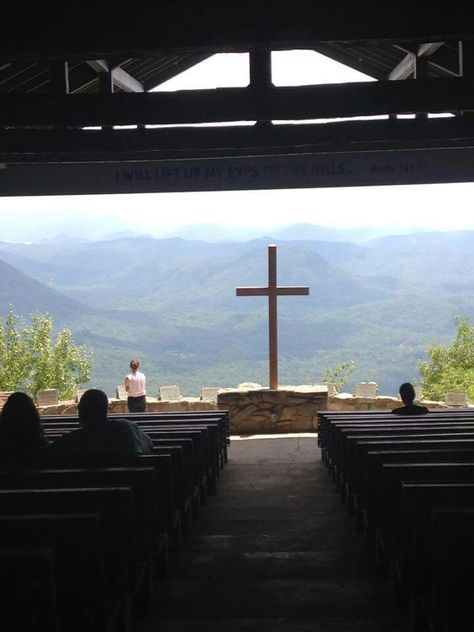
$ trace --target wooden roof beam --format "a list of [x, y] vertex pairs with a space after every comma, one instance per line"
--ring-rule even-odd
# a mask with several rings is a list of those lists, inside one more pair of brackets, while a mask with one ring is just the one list
[[416, 59], [416, 55], [412, 53], [408, 53], [396, 67], [389, 73], [388, 78], [390, 80], [402, 80], [406, 79], [414, 74]]
[[137, 130], [120, 130], [94, 131], [63, 129], [25, 130], [0, 130], [0, 162], [30, 162], [54, 160], [76, 161], [108, 159], [123, 160], [172, 159], [217, 156], [280, 155], [303, 154], [309, 151], [351, 151], [358, 150], [463, 146], [472, 147], [474, 137], [474, 122], [461, 117], [443, 119], [407, 119], [364, 121], [347, 121], [316, 125], [312, 124], [265, 126], [194, 128], [168, 128]]
[[256, 94], [252, 88], [236, 88], [131, 94], [124, 93], [83, 95], [5, 94], [0, 101], [0, 127], [33, 127], [37, 126], [70, 127], [153, 124], [168, 125], [238, 121], [243, 120], [251, 121], [294, 120], [418, 113], [474, 110], [474, 93], [472, 81], [462, 78], [449, 79], [442, 78], [411, 81], [386, 81], [290, 87], [270, 86]]
[[424, 59], [429, 57], [432, 55], [444, 45], [444, 42], [435, 42], [433, 43], [428, 43], [420, 44], [416, 49], [408, 51], [404, 59], [389, 73], [388, 78], [390, 80], [402, 80], [415, 75], [417, 59]]
[[426, 59], [428, 67], [440, 71], [447, 76], [456, 77], [461, 77], [458, 48], [461, 42], [453, 42], [454, 46], [448, 46], [449, 42], [436, 42], [434, 43], [422, 44], [417, 47], [405, 44], [393, 44], [394, 48], [402, 51], [407, 54], [405, 59], [413, 59], [413, 55], [421, 59]]
[[92, 68], [99, 74], [107, 73], [110, 72], [113, 85], [127, 92], [136, 92], [134, 93], [144, 92], [144, 87], [142, 83], [137, 80], [119, 66], [111, 67], [107, 61], [99, 59], [97, 60], [88, 60], [87, 63]]

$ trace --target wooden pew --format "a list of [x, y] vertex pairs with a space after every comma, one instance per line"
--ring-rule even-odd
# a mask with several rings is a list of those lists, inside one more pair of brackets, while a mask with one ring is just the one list
[[327, 414], [319, 414], [318, 444], [324, 452], [334, 428], [343, 425], [351, 425], [356, 427], [360, 424], [383, 424], [391, 421], [398, 424], [413, 423], [421, 424], [435, 422], [447, 423], [453, 421], [457, 423], [463, 423], [466, 421], [474, 421], [474, 412], [457, 412], [451, 409], [447, 412], [441, 413], [437, 412], [433, 412], [426, 415], [410, 416], [397, 416], [390, 413], [384, 413], [377, 415], [365, 415], [361, 413], [348, 415], [335, 414], [331, 413]]
[[438, 416], [431, 418], [426, 418], [420, 419], [399, 420], [391, 418], [387, 420], [370, 421], [361, 419], [356, 423], [336, 421], [331, 423], [328, 427], [324, 443], [321, 447], [323, 460], [332, 472], [338, 456], [338, 447], [341, 442], [341, 437], [350, 432], [352, 433], [372, 430], [372, 431], [388, 429], [399, 429], [400, 432], [409, 431], [412, 427], [420, 429], [425, 428], [431, 428], [470, 427], [474, 426], [474, 417], [470, 419], [457, 419], [455, 424], [453, 419], [443, 416]]
[[470, 482], [402, 482], [401, 527], [398, 541], [394, 542], [391, 564], [391, 573], [395, 595], [400, 603], [410, 607], [411, 612], [415, 613], [418, 597], [422, 595], [430, 581], [431, 549], [431, 541], [429, 537], [431, 525], [431, 512], [433, 507], [438, 506], [459, 508], [473, 505], [474, 493], [474, 481]]
[[184, 422], [164, 422], [160, 421], [159, 423], [147, 423], [137, 422], [137, 425], [147, 434], [159, 432], [165, 429], [174, 429], [177, 431], [181, 429], [200, 430], [205, 430], [203, 438], [209, 464], [209, 476], [212, 481], [211, 485], [215, 490], [220, 471], [224, 461], [222, 451], [221, 437], [219, 435], [219, 428], [215, 422], [201, 422], [190, 425]]
[[[30, 470], [15, 469], [0, 471], [0, 499], [10, 493], [10, 500], [5, 504], [14, 503], [15, 496], [25, 498], [34, 485], [36, 494], [46, 496], [56, 493], [57, 508], [49, 507], [46, 518], [71, 514], [61, 513], [60, 494], [63, 500], [70, 495], [89, 495], [102, 486], [129, 486], [136, 504], [137, 545], [136, 558], [148, 570], [147, 578], [139, 585], [136, 574], [120, 573], [119, 556], [113, 561], [110, 551], [119, 548], [119, 532], [114, 533], [104, 547], [107, 573], [105, 588], [119, 584], [122, 575], [135, 603], [140, 605], [139, 611], [149, 599], [149, 590], [154, 569], [166, 566], [169, 542], [173, 549], [173, 534], [179, 535], [189, 530], [190, 518], [198, 513], [196, 504], [205, 503], [206, 493], [215, 493], [217, 478], [227, 456], [227, 433], [224, 434], [225, 456], [224, 460], [221, 422], [205, 420], [201, 416], [190, 424], [182, 420], [162, 420], [158, 423], [149, 419], [142, 420], [144, 432], [150, 433], [154, 446], [154, 454], [126, 459], [126, 464], [121, 458], [66, 459], [62, 462], [42, 459], [37, 468]], [[47, 437], [57, 437], [78, 427], [77, 417], [66, 421], [61, 418], [53, 422], [45, 421]], [[101, 509], [100, 520], [105, 521], [104, 511], [108, 515], [106, 531], [110, 533], [114, 523], [120, 525], [121, 519], [111, 520], [110, 510]], [[74, 510], [81, 515], [89, 509], [84, 498]], [[110, 625], [110, 601], [106, 601], [105, 625]], [[31, 513], [42, 516], [43, 502], [38, 505]], [[19, 514], [26, 520], [27, 500]], [[180, 527], [174, 520], [177, 515], [180, 519]], [[81, 629], [96, 629], [88, 624]], [[171, 524], [168, 515], [174, 516]], [[72, 509], [72, 499], [67, 509]], [[9, 493], [6, 488], [14, 488]]]
[[192, 497], [189, 491], [189, 481], [192, 476], [192, 473], [185, 460], [183, 447], [177, 444], [161, 445], [154, 443], [153, 448], [154, 454], [163, 456], [169, 455], [171, 460], [174, 509], [180, 516], [180, 526], [183, 534], [187, 534], [191, 532], [192, 522]]
[[[128, 419], [138, 425], [171, 424], [193, 425], [206, 424], [212, 424], [218, 429], [221, 460], [221, 467], [228, 459], [227, 449], [230, 444], [229, 421], [229, 416], [228, 411], [197, 411], [193, 412], [179, 411], [166, 413], [111, 413], [108, 418], [123, 418]], [[65, 428], [69, 424], [71, 424], [70, 430], [77, 427], [78, 419], [77, 415], [46, 415], [42, 417], [42, 423], [45, 428], [53, 428], [58, 425]]]
[[408, 428], [396, 426], [385, 427], [374, 430], [370, 428], [343, 431], [339, 433], [335, 454], [333, 458], [335, 471], [337, 475], [336, 481], [344, 495], [348, 493], [348, 484], [354, 473], [356, 456], [358, 447], [362, 441], [399, 441], [416, 439], [422, 441], [428, 440], [456, 438], [460, 439], [474, 437], [474, 425], [447, 426], [443, 424], [430, 426], [412, 426]]
[[376, 532], [378, 541], [385, 544], [389, 540], [386, 535], [390, 528], [390, 524], [397, 524], [397, 517], [402, 516], [402, 482], [434, 482], [467, 481], [474, 480], [474, 460], [470, 460], [456, 462], [453, 458], [442, 462], [435, 462], [382, 463], [378, 471], [378, 485], [368, 502], [368, 513], [372, 512], [372, 516], [368, 516], [368, 522], [371, 530]]
[[368, 538], [369, 545], [376, 544], [377, 559], [381, 564], [392, 552], [392, 545], [394, 540], [398, 535], [401, 525], [401, 487], [396, 490], [397, 494], [393, 501], [387, 506], [382, 495], [381, 471], [385, 465], [394, 464], [409, 466], [416, 463], [433, 464], [447, 462], [457, 463], [474, 462], [474, 448], [441, 448], [431, 449], [427, 447], [413, 450], [391, 450], [368, 453], [368, 461], [366, 473], [364, 496], [357, 517], [361, 520]]
[[[172, 439], [181, 437], [186, 438], [191, 438], [193, 441], [195, 457], [195, 463], [201, 470], [200, 492], [201, 496], [201, 503], [204, 504], [207, 493], [213, 494], [217, 493], [217, 479], [219, 472], [219, 455], [216, 434], [206, 426], [202, 426], [195, 424], [193, 426], [179, 425], [169, 425], [161, 424], [159, 428], [154, 427], [151, 429], [145, 428], [144, 431], [151, 437]], [[45, 427], [45, 433], [47, 438], [51, 441], [55, 440], [65, 433], [77, 430], [79, 426], [77, 420], [72, 424], [61, 425], [59, 424], [54, 424], [54, 428]]]
[[462, 435], [469, 438], [458, 439], [451, 436], [444, 438], [421, 438], [417, 436], [407, 436], [402, 439], [385, 440], [381, 441], [371, 440], [355, 441], [354, 452], [353, 469], [347, 473], [347, 486], [351, 497], [356, 499], [354, 504], [362, 507], [366, 507], [367, 492], [371, 485], [375, 485], [379, 465], [383, 462], [395, 462], [398, 453], [403, 462], [407, 462], [411, 455], [413, 460], [417, 459], [416, 453], [440, 454], [448, 454], [450, 450], [454, 453], [464, 452], [471, 453], [474, 449], [474, 435]]
[[199, 496], [199, 470], [192, 439], [177, 437], [172, 439], [160, 438], [155, 438], [153, 442], [154, 449], [170, 448], [178, 447], [182, 452], [183, 459], [184, 495], [186, 507], [190, 499], [192, 519], [198, 518], [200, 501]]
[[114, 593], [108, 589], [105, 580], [103, 554], [103, 534], [100, 513], [85, 514], [27, 515], [0, 516], [0, 539], [2, 546], [9, 550], [29, 548], [33, 549], [52, 548], [54, 552], [54, 570], [56, 579], [58, 626], [60, 630], [67, 630], [73, 632], [87, 630], [94, 632], [111, 632], [115, 628], [117, 620], [120, 615], [120, 606]]
[[474, 529], [474, 505], [470, 507], [433, 507], [431, 535], [432, 545], [432, 571], [431, 600], [424, 600], [425, 606], [424, 610], [434, 632], [453, 632], [469, 628], [472, 617], [472, 575], [474, 563], [474, 548], [472, 544]]
[[20, 470], [0, 470], [0, 489], [65, 488], [116, 486], [128, 486], [132, 488], [135, 501], [136, 519], [139, 533], [137, 554], [140, 562], [145, 565], [147, 572], [151, 575], [155, 566], [161, 572], [166, 568], [168, 557], [168, 542], [166, 527], [159, 515], [156, 501], [157, 497], [157, 489], [156, 472], [153, 467], [120, 467], [98, 468], [71, 468], [65, 469], [57, 467], [48, 469]]
[[34, 549], [18, 549], [4, 550], [5, 544], [0, 544], [0, 593], [2, 597], [2, 620], [13, 622], [16, 630], [27, 630], [31, 632], [59, 632], [57, 610], [57, 601], [56, 578], [54, 570], [54, 554], [53, 547]]
[[0, 489], [0, 515], [51, 514], [75, 514], [100, 512], [104, 536], [103, 544], [105, 568], [105, 579], [107, 584], [123, 603], [123, 615], [128, 620], [130, 609], [130, 603], [133, 596], [136, 605], [141, 609], [144, 604], [149, 605], [151, 584], [146, 582], [146, 573], [143, 564], [139, 564], [137, 555], [138, 537], [134, 513], [134, 500], [131, 487], [109, 487], [103, 488], [43, 489]]
[[163, 426], [158, 429], [148, 429], [144, 430], [152, 440], [161, 438], [172, 439], [180, 437], [185, 438], [192, 438], [195, 446], [195, 451], [198, 457], [198, 463], [200, 463], [201, 475], [200, 490], [204, 503], [208, 493], [214, 496], [217, 492], [218, 456], [216, 451], [215, 436], [209, 435], [208, 428], [196, 425], [191, 428], [185, 426], [177, 428], [173, 426]]
[[[174, 457], [172, 453], [173, 447], [169, 450], [161, 450], [162, 454], [169, 453], [172, 460], [173, 478], [175, 507], [184, 513], [183, 518], [187, 525], [190, 526], [189, 505], [191, 505], [192, 516], [197, 517], [199, 504], [205, 502], [205, 495], [207, 486], [205, 453], [202, 446], [203, 442], [202, 433], [197, 429], [186, 433], [187, 428], [180, 432], [175, 431], [171, 434], [164, 428], [154, 433], [154, 444], [157, 448], [156, 454], [160, 454], [160, 448], [174, 446]], [[68, 424], [65, 428], [56, 423], [54, 429], [46, 428], [45, 433], [48, 440], [53, 442], [64, 434], [78, 428], [77, 423], [72, 430]], [[83, 464], [83, 458], [74, 460], [68, 457], [64, 462]], [[98, 456], [94, 458], [96, 466], [105, 461], [103, 457]], [[180, 449], [183, 453], [182, 458], [175, 453]], [[94, 463], [94, 460], [88, 457], [88, 463]], [[185, 485], [184, 496], [182, 496], [184, 483]], [[180, 481], [184, 482], [180, 487]]]
[[[409, 604], [414, 630], [436, 632], [462, 629], [462, 622], [467, 620], [470, 594], [462, 588], [470, 583], [474, 558], [469, 557], [473, 549], [471, 543], [474, 524], [474, 413], [466, 410], [413, 418], [396, 418], [392, 415], [366, 415], [359, 413], [357, 417], [325, 419], [321, 442], [325, 461], [339, 484], [354, 491], [363, 513], [370, 544], [375, 544], [376, 559], [386, 563], [393, 579], [395, 592], [401, 603]], [[464, 520], [464, 526], [457, 530], [456, 523]], [[457, 543], [451, 548], [446, 546], [447, 541]], [[463, 553], [467, 551], [468, 562], [463, 561]], [[433, 534], [438, 530], [438, 545]]]
[[[143, 428], [163, 424], [186, 425], [205, 425], [214, 427], [217, 433], [218, 439], [220, 458], [220, 468], [228, 461], [228, 447], [230, 443], [229, 416], [227, 411], [215, 411], [214, 414], [209, 414], [213, 411], [203, 411], [200, 413], [196, 412], [192, 413], [136, 413], [121, 415], [116, 416], [128, 419]], [[112, 418], [116, 415], [111, 415]]]
[[179, 507], [182, 501], [174, 495], [180, 491], [176, 489], [174, 482], [173, 459], [170, 450], [162, 454], [131, 456], [99, 456], [54, 458], [45, 461], [43, 467], [61, 469], [73, 467], [87, 468], [92, 474], [96, 471], [101, 471], [106, 468], [127, 468], [131, 469], [145, 467], [153, 468], [155, 476], [155, 496], [154, 500], [158, 522], [158, 530], [172, 550], [178, 550], [181, 537], [181, 524], [182, 516]]

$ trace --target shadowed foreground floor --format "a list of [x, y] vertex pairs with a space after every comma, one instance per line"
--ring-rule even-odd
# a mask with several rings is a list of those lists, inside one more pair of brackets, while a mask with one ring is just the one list
[[392, 606], [389, 581], [377, 574], [364, 547], [364, 537], [354, 531], [353, 521], [347, 516], [326, 470], [322, 464], [314, 435], [233, 439], [227, 464], [219, 480], [218, 496], [210, 498], [191, 536], [185, 536], [181, 552], [172, 558], [170, 575], [156, 587], [152, 616], [134, 626], [135, 632], [267, 632], [406, 632], [408, 626]]

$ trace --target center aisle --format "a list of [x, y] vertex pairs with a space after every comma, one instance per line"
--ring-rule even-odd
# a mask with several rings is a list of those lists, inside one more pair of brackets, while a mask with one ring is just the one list
[[355, 532], [352, 519], [347, 516], [326, 470], [322, 463], [314, 434], [241, 439], [233, 438], [227, 463], [219, 481], [217, 496], [209, 499], [190, 536], [186, 536], [180, 553], [172, 557], [170, 572], [166, 580], [156, 585], [153, 612], [146, 622], [136, 626], [136, 632], [405, 632], [409, 627], [392, 607], [389, 581], [378, 574], [366, 552], [364, 537]]

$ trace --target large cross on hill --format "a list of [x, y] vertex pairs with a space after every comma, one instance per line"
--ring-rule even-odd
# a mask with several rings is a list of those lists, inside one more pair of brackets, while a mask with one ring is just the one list
[[277, 315], [277, 297], [284, 295], [309, 295], [309, 287], [303, 286], [277, 286], [277, 245], [268, 245], [268, 286], [264, 287], [242, 287], [236, 288], [236, 292], [237, 296], [268, 296], [269, 310], [269, 381], [270, 389], [278, 389], [278, 338]]

